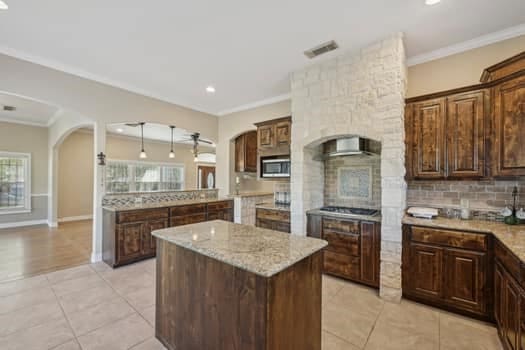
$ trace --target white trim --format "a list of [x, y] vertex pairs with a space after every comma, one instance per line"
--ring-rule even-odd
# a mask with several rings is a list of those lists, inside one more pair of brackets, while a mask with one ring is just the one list
[[61, 117], [62, 117], [63, 111], [64, 113], [63, 109], [59, 108], [47, 122], [46, 124], [48, 128], [49, 127], [53, 124]]
[[20, 214], [24, 214], [31, 213], [31, 209], [21, 208], [22, 207], [16, 208], [10, 208], [0, 209], [0, 215], [7, 215]]
[[45, 219], [40, 219], [42, 220], [36, 220], [24, 221], [5, 223], [0, 223], [0, 229], [7, 228], [19, 227], [28, 226], [41, 225], [46, 224], [49, 222]]
[[156, 99], [182, 107], [209, 114], [216, 116], [214, 112], [204, 108], [191, 106], [189, 103], [182, 103], [174, 99], [155, 92], [149, 91], [115, 80], [103, 77], [54, 60], [44, 58], [40, 56], [29, 54], [25, 52], [2, 45], [0, 45], [0, 53], [26, 61], [34, 63], [82, 78], [108, 85], [112, 87], [122, 89], [129, 92]]
[[11, 118], [5, 117], [0, 117], [0, 122], [25, 125], [37, 127], [47, 128], [47, 124], [46, 123], [42, 123], [27, 121], [22, 120], [18, 119]]
[[476, 38], [442, 48], [418, 55], [407, 58], [407, 65], [412, 66], [420, 64], [441, 58], [456, 54], [470, 50], [488, 45], [505, 40], [520, 36], [525, 34], [525, 24], [522, 24], [499, 31], [480, 36]]
[[57, 222], [49, 221], [48, 219], [47, 223], [50, 228], [56, 228], [58, 227], [58, 223]]
[[223, 116], [229, 114], [259, 107], [291, 99], [291, 93], [281, 95], [262, 100], [242, 105], [226, 110], [219, 111], [217, 114], [219, 116]]
[[50, 195], [47, 193], [34, 193], [36, 194], [31, 194], [31, 197], [46, 197]]
[[32, 208], [31, 204], [31, 180], [32, 176], [31, 165], [32, 162], [31, 153], [14, 152], [4, 151], [0, 151], [0, 157], [17, 157], [25, 160], [25, 164], [24, 169], [24, 187], [25, 191], [24, 198], [25, 203], [23, 208], [17, 208], [9, 209], [11, 208], [0, 209], [0, 214], [5, 215], [3, 214], [25, 213], [30, 212]]
[[79, 216], [75, 216], [59, 218], [58, 221], [59, 223], [66, 222], [81, 221], [85, 220], [89, 220], [93, 219], [93, 215], [81, 215]]
[[91, 257], [91, 263], [94, 263], [102, 261], [102, 253], [98, 253], [92, 252]]

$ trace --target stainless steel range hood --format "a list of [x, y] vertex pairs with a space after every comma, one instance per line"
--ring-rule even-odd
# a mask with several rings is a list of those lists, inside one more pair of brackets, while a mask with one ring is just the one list
[[324, 159], [332, 157], [349, 156], [375, 156], [380, 155], [381, 149], [380, 142], [356, 136], [352, 137], [340, 138], [326, 142], [323, 146], [323, 155], [318, 158]]

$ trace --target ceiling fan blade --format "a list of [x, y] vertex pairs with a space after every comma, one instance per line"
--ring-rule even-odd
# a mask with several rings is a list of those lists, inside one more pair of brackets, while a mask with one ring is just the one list
[[200, 142], [208, 144], [212, 144], [214, 143], [207, 140], [199, 139], [198, 138], [198, 142]]
[[126, 126], [133, 127], [137, 127], [141, 124], [139, 123], [125, 123]]

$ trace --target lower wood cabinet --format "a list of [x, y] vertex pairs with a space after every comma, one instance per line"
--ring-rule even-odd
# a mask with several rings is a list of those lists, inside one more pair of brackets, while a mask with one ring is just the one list
[[285, 210], [260, 208], [256, 208], [256, 227], [264, 228], [278, 231], [287, 233], [291, 233], [290, 220], [290, 212]]
[[219, 219], [233, 222], [233, 201], [227, 200], [208, 203], [203, 203], [166, 208], [144, 209], [118, 212], [104, 210], [103, 221], [103, 260], [111, 266], [115, 267], [156, 256], [156, 239], [150, 232], [168, 227], [177, 226]]
[[[405, 297], [436, 306], [484, 319], [491, 319], [490, 309], [492, 294], [492, 289], [489, 283], [491, 275], [488, 270], [489, 256], [487, 249], [488, 236], [484, 234], [468, 233], [457, 231], [405, 226], [403, 230], [403, 269], [402, 273], [403, 293]], [[471, 248], [476, 246], [476, 250]]]
[[323, 252], [323, 272], [332, 275], [368, 285], [377, 288], [379, 284], [380, 252], [380, 223], [349, 219], [336, 218], [327, 216], [307, 214], [307, 235], [311, 237], [321, 238], [327, 241], [328, 245]]

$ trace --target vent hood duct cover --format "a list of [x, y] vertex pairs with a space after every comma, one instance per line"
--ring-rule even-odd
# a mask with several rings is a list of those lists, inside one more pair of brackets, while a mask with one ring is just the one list
[[355, 136], [355, 137], [342, 138], [329, 141], [323, 145], [323, 155], [319, 158], [325, 159], [330, 157], [347, 156], [369, 156], [380, 155], [381, 146], [379, 142], [372, 140]]

